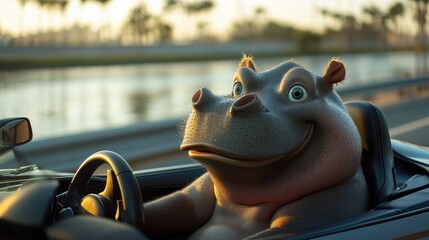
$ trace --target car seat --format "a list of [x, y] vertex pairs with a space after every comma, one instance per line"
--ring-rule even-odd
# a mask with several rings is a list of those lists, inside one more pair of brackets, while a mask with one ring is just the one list
[[395, 176], [394, 159], [389, 132], [383, 113], [379, 108], [367, 102], [353, 101], [345, 104], [351, 116], [357, 127], [361, 137], [362, 145], [362, 157], [361, 166], [365, 176], [369, 190], [371, 199], [371, 207], [375, 207], [386, 200], [396, 188]]

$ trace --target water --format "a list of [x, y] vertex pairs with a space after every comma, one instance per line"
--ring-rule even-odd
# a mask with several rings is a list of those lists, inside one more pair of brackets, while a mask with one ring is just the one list
[[[185, 117], [190, 111], [191, 95], [203, 85], [217, 94], [229, 94], [232, 87], [232, 77], [237, 67], [239, 59], [236, 60], [212, 61], [182, 63], [121, 65], [94, 67], [75, 67], [56, 69], [46, 69], [4, 72], [0, 72], [0, 101], [3, 105], [0, 109], [0, 118], [15, 116], [28, 116], [33, 123], [34, 139], [40, 139], [55, 136], [122, 126], [142, 121], [153, 121], [170, 118]], [[390, 80], [415, 73], [417, 64], [417, 57], [411, 52], [398, 52], [394, 53], [372, 53], [348, 55], [342, 56], [347, 68], [347, 77], [344, 85], [338, 86], [344, 88]], [[298, 57], [294, 59], [303, 64], [311, 70], [322, 75], [325, 66], [332, 56], [323, 55]], [[286, 60], [285, 58], [261, 59], [255, 58], [256, 63], [261, 70], [266, 70]]]

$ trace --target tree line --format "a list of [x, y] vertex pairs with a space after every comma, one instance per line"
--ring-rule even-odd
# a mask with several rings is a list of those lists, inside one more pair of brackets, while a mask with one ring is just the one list
[[[265, 7], [256, 7], [251, 15], [242, 17], [232, 22], [227, 34], [230, 41], [288, 41], [295, 42], [301, 50], [306, 51], [318, 50], [322, 41], [344, 42], [348, 48], [360, 42], [364, 42], [382, 47], [388, 46], [389, 38], [401, 39], [401, 37], [409, 37], [409, 33], [400, 28], [400, 22], [408, 11], [418, 29], [417, 39], [417, 47], [422, 51], [426, 51], [427, 39], [427, 28], [426, 23], [429, 0], [404, 0], [395, 3], [383, 10], [373, 5], [365, 6], [359, 16], [329, 9], [319, 9], [319, 13], [324, 19], [333, 21], [333, 26], [327, 27], [323, 32], [301, 29], [287, 23], [271, 19]], [[109, 36], [113, 39], [127, 38], [129, 44], [137, 45], [170, 42], [174, 41], [174, 34], [177, 24], [167, 16], [174, 14], [183, 16], [195, 31], [193, 36], [189, 36], [189, 40], [203, 42], [216, 41], [220, 38], [210, 30], [210, 22], [204, 16], [214, 10], [216, 2], [211, 0], [164, 0], [161, 11], [157, 13], [149, 11], [145, 1], [141, 1], [138, 5], [132, 8], [124, 21], [118, 36]], [[67, 8], [71, 1], [79, 1], [81, 8], [92, 2], [98, 5], [100, 15], [104, 15], [110, 0], [18, 0], [23, 13], [26, 5], [31, 2], [37, 5], [41, 16], [45, 15], [60, 14], [65, 18]], [[25, 23], [24, 14], [21, 14], [20, 22], [20, 36], [24, 35], [23, 31]], [[105, 21], [100, 26], [109, 26], [108, 16], [104, 16], [100, 21]], [[45, 31], [50, 31], [49, 20], [45, 27]], [[101, 33], [105, 30], [100, 28]], [[107, 37], [106, 41], [112, 40]]]

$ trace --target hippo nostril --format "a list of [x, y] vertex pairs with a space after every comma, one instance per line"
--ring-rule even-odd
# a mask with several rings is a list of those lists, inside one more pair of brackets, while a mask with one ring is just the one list
[[198, 104], [199, 101], [202, 95], [202, 90], [200, 89], [193, 95], [192, 99], [192, 103], [195, 105]]
[[261, 112], [266, 112], [267, 110], [263, 105], [258, 97], [254, 94], [248, 94], [238, 99], [232, 106], [230, 110], [232, 114], [244, 113]]
[[200, 89], [193, 95], [192, 100], [192, 105], [195, 110], [201, 110], [209, 105], [213, 102], [216, 101], [216, 96], [211, 93], [211, 91], [203, 87], [203, 88]]
[[253, 94], [248, 94], [250, 95], [246, 95], [237, 100], [234, 104], [235, 107], [240, 108], [252, 103], [252, 102], [256, 100], [256, 96]]

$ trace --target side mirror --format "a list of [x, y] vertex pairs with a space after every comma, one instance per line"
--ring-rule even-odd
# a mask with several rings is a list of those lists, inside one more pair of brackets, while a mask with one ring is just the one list
[[0, 149], [8, 148], [24, 144], [32, 140], [33, 135], [31, 125], [29, 119], [24, 117], [20, 117], [18, 118], [14, 118], [0, 119]]

